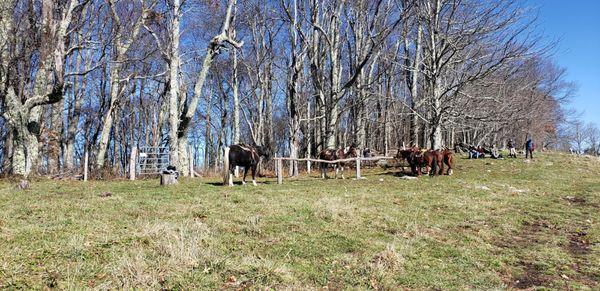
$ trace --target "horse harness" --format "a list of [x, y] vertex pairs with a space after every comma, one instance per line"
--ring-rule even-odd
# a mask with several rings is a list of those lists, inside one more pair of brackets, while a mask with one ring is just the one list
[[245, 151], [250, 152], [251, 159], [252, 163], [257, 163], [255, 157], [258, 157], [258, 155], [255, 149], [255, 148], [243, 145], [238, 145], [241, 149]]

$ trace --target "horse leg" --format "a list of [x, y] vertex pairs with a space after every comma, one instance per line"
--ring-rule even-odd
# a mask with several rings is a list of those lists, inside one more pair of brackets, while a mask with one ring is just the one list
[[446, 164], [448, 168], [447, 173], [447, 175], [452, 175], [453, 171], [452, 170], [452, 166], [453, 162], [451, 158], [449, 158], [448, 157], [447, 162]]
[[342, 179], [345, 179], [344, 174], [344, 167], [345, 166], [341, 165], [340, 166], [341, 175]]
[[243, 185], [247, 185], [246, 184], [245, 180], [248, 172], [248, 166], [244, 167], [244, 172], [242, 182]]
[[256, 174], [257, 166], [255, 165], [251, 167], [252, 175], [252, 180], [253, 186], [257, 186], [256, 178]]
[[334, 178], [337, 179], [338, 174], [339, 170], [339, 166], [336, 164], [334, 164], [335, 174]]
[[326, 173], [327, 169], [326, 167], [327, 167], [325, 163], [321, 163], [321, 169], [322, 179], [326, 179], [327, 177]]
[[415, 164], [411, 167], [413, 167], [413, 172], [416, 176], [420, 176], [422, 175], [421, 170], [421, 165]]
[[235, 166], [230, 166], [228, 176], [229, 174], [229, 186], [234, 186], [233, 179], [234, 176], [233, 173]]

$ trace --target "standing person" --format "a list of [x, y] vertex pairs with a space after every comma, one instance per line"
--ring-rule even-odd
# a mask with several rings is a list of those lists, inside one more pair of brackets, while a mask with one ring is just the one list
[[533, 152], [535, 149], [535, 145], [532, 139], [533, 138], [529, 138], [526, 143], [525, 147], [526, 153], [526, 158], [529, 158], [533, 159]]
[[509, 150], [509, 157], [511, 157], [516, 158], [517, 156], [516, 150], [513, 143], [512, 139], [509, 139], [507, 143], [507, 146]]

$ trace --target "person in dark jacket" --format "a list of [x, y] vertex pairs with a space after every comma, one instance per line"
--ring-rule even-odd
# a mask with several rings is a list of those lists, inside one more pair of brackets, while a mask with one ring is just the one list
[[513, 142], [512, 139], [509, 139], [507, 143], [507, 146], [509, 150], [509, 155], [507, 156], [511, 157], [516, 158], [517, 156], [516, 150]]
[[526, 158], [529, 158], [533, 159], [533, 152], [535, 149], [535, 145], [532, 139], [530, 138], [529, 138], [526, 143], [525, 148], [526, 154]]

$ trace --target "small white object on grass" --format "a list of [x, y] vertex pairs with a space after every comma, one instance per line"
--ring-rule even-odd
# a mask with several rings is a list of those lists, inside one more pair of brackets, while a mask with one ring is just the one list
[[524, 193], [529, 191], [525, 189], [518, 189], [512, 186], [509, 186], [509, 190], [512, 192], [517, 193]]

